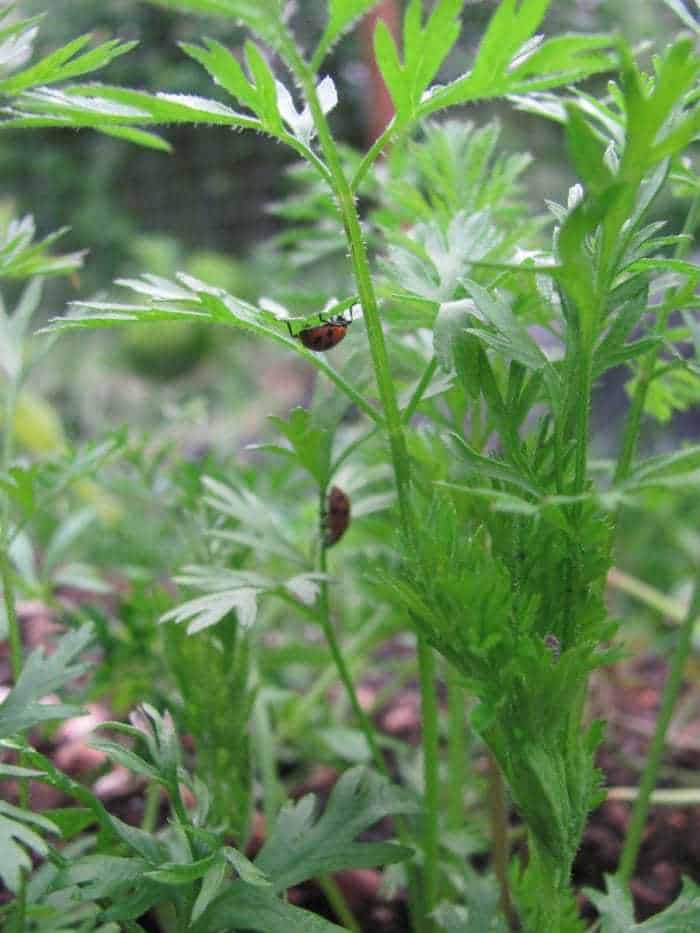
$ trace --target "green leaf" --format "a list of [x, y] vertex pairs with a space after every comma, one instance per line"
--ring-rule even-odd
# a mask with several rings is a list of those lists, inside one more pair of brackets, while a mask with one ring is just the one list
[[293, 41], [284, 23], [284, 5], [282, 0], [151, 0], [155, 5], [187, 12], [228, 17], [246, 26], [282, 53], [292, 40]]
[[579, 176], [592, 193], [600, 193], [609, 187], [614, 181], [614, 176], [604, 161], [605, 151], [605, 146], [599, 135], [593, 130], [580, 109], [570, 103], [567, 107], [567, 121], [566, 125], [567, 141], [569, 156]]
[[172, 863], [165, 862], [159, 865], [157, 869], [149, 870], [144, 873], [145, 877], [153, 881], [170, 886], [190, 885], [204, 877], [215, 864], [223, 861], [221, 852], [213, 852], [209, 856], [190, 863]]
[[136, 46], [136, 42], [121, 43], [117, 40], [111, 40], [81, 55], [78, 54], [92, 38], [89, 34], [75, 39], [35, 64], [9, 78], [0, 81], [0, 94], [15, 95], [32, 87], [43, 86], [76, 77], [100, 69], [115, 58], [128, 52]]
[[614, 68], [615, 60], [611, 52], [616, 40], [608, 36], [592, 35], [559, 36], [542, 42], [534, 34], [549, 7], [549, 0], [531, 0], [525, 3], [518, 0], [503, 0], [490, 21], [479, 48], [473, 70], [447, 85], [434, 87], [420, 106], [420, 115], [426, 115], [449, 106], [511, 94], [524, 94], [576, 83], [591, 75]]
[[328, 0], [328, 21], [322, 36], [314, 53], [311, 66], [313, 70], [317, 72], [323, 60], [342, 35], [351, 28], [353, 24], [369, 10], [378, 4], [379, 0]]
[[54, 885], [58, 888], [80, 885], [82, 896], [86, 899], [113, 898], [117, 900], [133, 886], [138, 884], [149, 866], [147, 862], [139, 858], [94, 854], [84, 856], [67, 865], [59, 874]]
[[36, 830], [56, 834], [60, 831], [50, 819], [12, 805], [4, 801], [0, 801], [0, 877], [9, 890], [16, 893], [20, 886], [23, 873], [30, 871], [33, 865], [25, 849], [30, 849], [42, 856], [47, 856], [48, 846]]
[[321, 489], [325, 489], [328, 483], [330, 472], [333, 434], [328, 428], [316, 422], [311, 412], [298, 406], [290, 412], [287, 421], [275, 415], [268, 418], [289, 441], [300, 465], [309, 472]]
[[230, 613], [235, 611], [240, 625], [244, 628], [252, 626], [257, 616], [257, 600], [259, 589], [248, 586], [240, 586], [235, 589], [209, 594], [183, 603], [163, 615], [159, 621], [163, 623], [170, 622], [178, 623], [187, 622], [187, 634], [195, 634], [218, 623]]
[[318, 915], [295, 907], [279, 899], [271, 889], [247, 884], [241, 880], [227, 886], [226, 891], [213, 901], [201, 917], [192, 927], [193, 933], [218, 933], [222, 930], [232, 929], [242, 929], [266, 933], [344, 933], [344, 928], [331, 923]]
[[272, 883], [263, 872], [241, 852], [231, 846], [227, 846], [223, 850], [224, 859], [233, 867], [240, 879], [248, 884], [266, 887]]
[[697, 477], [697, 472], [700, 468], [700, 446], [693, 446], [668, 454], [649, 458], [636, 466], [623, 483], [623, 488], [644, 486], [645, 487], [672, 485], [677, 484], [679, 480], [692, 481]]
[[109, 814], [109, 824], [117, 836], [151, 865], [158, 865], [165, 861], [165, 848], [154, 836], [147, 832], [124, 822], [114, 815]]
[[[163, 94], [153, 95], [138, 91], [98, 84], [81, 84], [58, 89], [40, 89], [24, 93], [15, 101], [14, 106], [5, 110], [7, 118], [0, 120], [0, 129], [18, 127], [89, 127], [104, 131], [116, 131], [116, 135], [138, 141], [139, 134], [126, 132], [131, 124], [206, 123], [256, 129], [261, 130], [260, 120], [241, 114], [218, 102], [191, 95]], [[157, 138], [148, 133], [141, 141], [153, 147]]]
[[172, 146], [165, 140], [153, 133], [138, 129], [134, 127], [126, 127], [113, 126], [109, 127], [96, 127], [97, 130], [105, 135], [124, 140], [148, 148], [169, 153], [173, 151]]
[[[236, 527], [213, 532], [213, 536], [239, 542], [244, 546], [251, 547], [257, 552], [263, 551], [275, 555], [294, 564], [307, 563], [307, 558], [300, 553], [297, 543], [290, 537], [287, 517], [272, 504], [256, 495], [252, 490], [242, 485], [238, 488], [220, 482], [210, 477], [204, 477], [203, 484], [207, 492], [205, 503], [223, 517], [236, 523]], [[236, 585], [253, 585], [260, 589], [267, 588], [271, 582], [270, 578], [262, 575], [226, 577], [217, 574], [218, 579], [213, 581], [197, 571], [193, 576], [188, 570], [188, 584], [205, 591], [211, 589], [224, 590]]]
[[401, 861], [409, 857], [411, 850], [389, 843], [357, 843], [353, 841], [358, 834], [389, 814], [416, 812], [416, 801], [405, 792], [372, 772], [359, 767], [346, 772], [335, 785], [321, 818], [314, 820], [315, 799], [310, 795], [295, 803], [287, 803], [280, 812], [276, 823], [255, 862], [256, 866], [270, 878], [276, 890], [280, 891], [310, 878], [351, 867], [369, 867]]
[[416, 115], [424, 93], [457, 41], [461, 26], [460, 17], [464, 0], [438, 0], [428, 17], [424, 27], [422, 23], [422, 0], [410, 0], [405, 12], [403, 30], [403, 42], [404, 62], [400, 61], [396, 45], [386, 24], [381, 20], [377, 22], [374, 39], [376, 60], [395, 107], [397, 123], [407, 123]]
[[48, 251], [53, 244], [68, 231], [65, 227], [51, 234], [41, 241], [35, 242], [35, 225], [32, 215], [26, 215], [20, 219], [11, 219], [0, 237], [0, 278], [28, 278], [32, 276], [47, 276], [68, 274], [82, 266], [84, 251], [63, 255], [51, 255]]
[[259, 115], [265, 128], [276, 134], [282, 134], [283, 128], [278, 103], [278, 96], [275, 78], [265, 57], [254, 43], [247, 41], [245, 45], [245, 55], [249, 70], [255, 82], [256, 104], [256, 111]]
[[590, 888], [585, 889], [586, 896], [592, 901], [599, 913], [601, 920], [601, 933], [689, 933], [700, 925], [700, 887], [685, 877], [681, 892], [675, 901], [665, 910], [642, 923], [635, 922], [632, 898], [625, 885], [615, 876], [605, 875], [606, 893]]
[[[5, 72], [10, 72], [21, 66], [31, 54], [32, 49], [38, 30], [38, 25], [43, 18], [44, 13], [31, 18], [19, 20], [0, 29], [0, 71]], [[0, 20], [4, 20], [12, 9], [13, 4], [9, 4], [0, 14]]]
[[180, 47], [191, 57], [202, 65], [209, 73], [216, 83], [254, 112], [259, 113], [258, 89], [248, 81], [238, 60], [225, 46], [215, 40], [209, 39], [203, 39], [204, 48], [188, 43], [181, 43]]
[[116, 742], [102, 739], [93, 739], [90, 743], [91, 747], [103, 752], [113, 761], [136, 774], [143, 776], [156, 783], [163, 783], [163, 779], [158, 770], [147, 763], [140, 756]]
[[59, 704], [55, 705], [45, 705], [40, 702], [43, 697], [55, 691], [84, 673], [87, 666], [77, 660], [93, 639], [93, 628], [89, 624], [76, 631], [66, 634], [58, 640], [56, 650], [49, 656], [44, 655], [41, 649], [36, 649], [27, 659], [17, 682], [0, 706], [0, 738], [9, 737], [40, 723], [56, 719], [60, 719], [79, 714], [80, 707]]
[[58, 827], [62, 840], [69, 840], [83, 832], [89, 826], [95, 823], [95, 815], [89, 808], [75, 807], [65, 807], [43, 811], [43, 815]]
[[190, 923], [194, 926], [212, 902], [218, 893], [225, 881], [227, 872], [226, 862], [222, 860], [214, 863], [203, 877], [201, 886], [191, 912]]
[[485, 476], [501, 483], [506, 483], [524, 491], [539, 500], [542, 492], [526, 477], [514, 467], [502, 461], [481, 455], [476, 451], [461, 437], [453, 432], [450, 436], [455, 443], [455, 449], [466, 461], [470, 469], [481, 476]]

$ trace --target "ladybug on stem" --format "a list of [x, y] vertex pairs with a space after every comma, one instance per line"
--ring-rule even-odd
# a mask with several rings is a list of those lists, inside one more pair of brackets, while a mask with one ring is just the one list
[[349, 497], [338, 486], [333, 486], [328, 494], [325, 511], [322, 515], [321, 523], [323, 546], [327, 548], [335, 544], [343, 535], [349, 526], [351, 514], [351, 506]]
[[348, 326], [352, 323], [352, 318], [346, 319], [343, 315], [339, 315], [312, 327], [305, 328], [297, 334], [293, 334], [290, 323], [288, 325], [290, 335], [299, 339], [305, 347], [315, 352], [325, 352], [332, 348], [342, 341], [346, 335]]

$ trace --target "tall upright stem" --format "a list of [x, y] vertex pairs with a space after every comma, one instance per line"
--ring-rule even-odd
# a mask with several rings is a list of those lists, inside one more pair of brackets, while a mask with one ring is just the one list
[[[313, 72], [294, 50], [290, 49], [296, 73], [302, 84], [311, 111], [321, 147], [329, 168], [350, 251], [350, 256], [366, 327], [375, 376], [385, 420], [395, 478], [404, 544], [410, 551], [414, 550], [417, 534], [410, 498], [410, 467], [403, 426], [390, 369], [377, 301], [364, 239], [352, 189], [343, 169], [338, 151], [317, 95]], [[439, 754], [433, 653], [422, 636], [417, 635], [423, 722], [424, 751], [425, 814], [423, 843], [426, 877], [425, 913], [429, 913], [435, 906], [431, 899], [435, 894], [437, 865], [438, 818], [437, 806], [439, 791], [437, 763]]]

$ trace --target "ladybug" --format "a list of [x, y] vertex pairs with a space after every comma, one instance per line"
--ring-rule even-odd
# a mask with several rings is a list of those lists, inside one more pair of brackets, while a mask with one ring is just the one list
[[352, 322], [340, 315], [318, 325], [303, 329], [294, 336], [288, 323], [290, 335], [297, 337], [305, 347], [315, 352], [325, 352], [332, 348], [342, 341], [346, 335], [348, 326]]
[[339, 541], [349, 526], [351, 514], [351, 506], [349, 497], [338, 486], [333, 486], [328, 495], [326, 503], [326, 509], [322, 517], [322, 526], [323, 546], [327, 548], [332, 546]]

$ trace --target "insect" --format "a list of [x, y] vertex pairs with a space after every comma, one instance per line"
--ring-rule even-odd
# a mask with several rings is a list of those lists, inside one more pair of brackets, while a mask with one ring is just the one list
[[346, 319], [343, 315], [339, 315], [312, 327], [305, 328], [294, 335], [288, 322], [289, 334], [298, 338], [304, 346], [315, 352], [325, 352], [332, 348], [344, 339], [352, 319]]
[[328, 494], [325, 511], [322, 516], [321, 522], [324, 547], [328, 548], [338, 542], [349, 526], [351, 514], [351, 506], [349, 497], [338, 486], [333, 486]]

